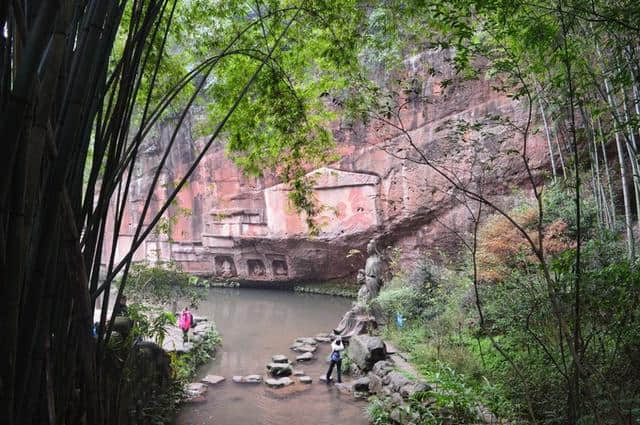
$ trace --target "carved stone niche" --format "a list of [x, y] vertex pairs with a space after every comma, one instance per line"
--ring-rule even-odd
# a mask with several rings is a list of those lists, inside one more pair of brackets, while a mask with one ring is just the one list
[[229, 278], [236, 277], [237, 273], [234, 261], [231, 256], [215, 256], [215, 266], [216, 276], [225, 278]]
[[248, 259], [247, 262], [249, 276], [262, 278], [266, 276], [266, 269], [264, 264], [262, 260], [258, 259]]
[[287, 264], [285, 260], [273, 260], [272, 263], [272, 269], [275, 277], [287, 277], [288, 275], [288, 268]]

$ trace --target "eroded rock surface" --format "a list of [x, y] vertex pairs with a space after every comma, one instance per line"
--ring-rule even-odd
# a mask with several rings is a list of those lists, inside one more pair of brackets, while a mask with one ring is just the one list
[[355, 335], [350, 339], [350, 343], [347, 349], [348, 357], [363, 371], [369, 371], [374, 367], [375, 363], [386, 358], [386, 352], [385, 345], [381, 338], [367, 335]]
[[[325, 207], [318, 217], [320, 233], [314, 238], [309, 237], [306, 219], [288, 207], [290, 188], [269, 174], [259, 178], [245, 176], [226, 155], [223, 141], [211, 147], [187, 185], [179, 193], [176, 206], [190, 213], [176, 216], [171, 236], [148, 237], [135, 254], [134, 260], [164, 261], [171, 259], [181, 264], [185, 271], [224, 279], [247, 279], [261, 281], [334, 278], [354, 274], [357, 269], [346, 254], [354, 248], [364, 251], [367, 241], [375, 234], [383, 235], [385, 244], [403, 249], [402, 261], [407, 263], [422, 257], [425, 249], [450, 253], [457, 249], [456, 240], [439, 222], [462, 227], [467, 222], [468, 212], [453, 199], [450, 184], [429, 167], [424, 166], [406, 138], [396, 130], [358, 123], [343, 126], [337, 121], [333, 127], [340, 159], [326, 167], [309, 171], [316, 200]], [[509, 150], [522, 148], [522, 140], [514, 128], [526, 119], [526, 106], [491, 89], [492, 82], [484, 80], [462, 81], [453, 69], [449, 51], [431, 48], [411, 59], [411, 71], [421, 79], [417, 100], [409, 102], [400, 114], [406, 130], [416, 147], [425, 153], [431, 163], [448, 170], [458, 170], [456, 178], [463, 182], [470, 178], [467, 165], [476, 160], [476, 152], [484, 152], [479, 161], [497, 158], [485, 180], [484, 195], [497, 199], [519, 187], [529, 187], [518, 155], [506, 155]], [[158, 130], [159, 137], [146, 140], [140, 150], [141, 159], [133, 171], [130, 197], [118, 234], [118, 256], [127, 252], [159, 160], [172, 135], [173, 123], [168, 122]], [[155, 192], [149, 217], [170, 194], [172, 184], [184, 174], [208, 138], [192, 139], [188, 122], [179, 131]], [[527, 153], [534, 177], [539, 178], [548, 168], [547, 149], [543, 134], [536, 133], [528, 139]], [[482, 138], [470, 130], [454, 137], [456, 122], [482, 123]], [[109, 241], [116, 232], [109, 220], [105, 241]], [[509, 120], [514, 126], [490, 119], [497, 115]], [[108, 242], [103, 246], [106, 253], [111, 249]]]

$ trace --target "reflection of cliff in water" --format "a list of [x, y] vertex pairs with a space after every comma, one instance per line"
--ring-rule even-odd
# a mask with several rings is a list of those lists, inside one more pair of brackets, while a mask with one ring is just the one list
[[207, 300], [201, 304], [195, 314], [209, 316], [214, 320], [222, 336], [223, 343], [214, 360], [199, 371], [199, 377], [209, 374], [226, 376], [226, 381], [209, 389], [206, 403], [184, 406], [177, 416], [176, 425], [240, 424], [244, 425], [303, 424], [333, 425], [337, 424], [366, 425], [367, 421], [362, 411], [365, 403], [352, 401], [351, 397], [340, 394], [335, 387], [318, 382], [318, 377], [326, 372], [326, 359], [329, 348], [321, 345], [314, 361], [296, 365], [314, 379], [314, 383], [300, 392], [293, 392], [288, 388], [279, 390], [269, 389], [264, 385], [236, 384], [230, 381], [233, 375], [264, 374], [266, 364], [274, 354], [283, 354], [293, 361], [296, 354], [288, 348], [295, 338], [330, 331], [335, 322], [350, 306], [350, 300], [344, 298], [280, 291], [252, 289], [229, 289], [218, 288], [210, 290]]

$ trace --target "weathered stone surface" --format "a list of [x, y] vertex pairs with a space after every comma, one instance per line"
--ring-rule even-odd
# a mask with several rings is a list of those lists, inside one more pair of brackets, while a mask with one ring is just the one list
[[372, 369], [375, 363], [386, 358], [385, 345], [381, 338], [364, 335], [355, 335], [350, 339], [350, 343], [347, 350], [349, 358], [363, 371], [368, 371]]
[[371, 371], [368, 375], [370, 383], [369, 384], [369, 391], [376, 394], [380, 394], [382, 389], [382, 380], [379, 376], [372, 372]]
[[208, 389], [207, 385], [203, 383], [190, 383], [186, 385], [185, 390], [186, 393], [189, 398], [194, 397], [199, 397], [203, 396], [207, 393]]
[[297, 342], [290, 347], [293, 351], [300, 352], [308, 352], [312, 353], [316, 351], [318, 346]]
[[400, 392], [401, 396], [406, 399], [410, 398], [413, 395], [418, 392], [422, 392], [431, 390], [431, 386], [426, 383], [427, 382], [418, 381], [402, 386]]
[[363, 377], [356, 380], [352, 383], [353, 389], [355, 391], [361, 392], [365, 392], [369, 391], [370, 387], [370, 379], [367, 377]]
[[307, 376], [300, 376], [299, 379], [300, 382], [304, 384], [311, 384], [313, 380], [312, 379], [311, 377]]
[[266, 368], [270, 375], [274, 377], [281, 377], [290, 376], [293, 372], [292, 368], [290, 364], [278, 363], [269, 363]]
[[310, 345], [317, 345], [318, 342], [317, 342], [315, 338], [309, 337], [298, 337], [300, 338], [296, 338], [295, 343], [300, 343]]
[[412, 383], [409, 379], [402, 374], [398, 372], [392, 371], [383, 379], [383, 383], [390, 386], [392, 390], [398, 392], [406, 385]]
[[215, 385], [219, 383], [224, 381], [225, 379], [224, 377], [215, 375], [207, 375], [200, 381], [203, 383], [210, 385]]
[[243, 377], [242, 380], [243, 383], [261, 383], [262, 381], [262, 377], [263, 376], [254, 374], [255, 375], [248, 375]]
[[286, 386], [291, 385], [294, 383], [290, 378], [286, 377], [283, 377], [278, 379], [270, 378], [265, 380], [265, 384], [270, 387], [275, 388], [285, 387]]
[[389, 362], [385, 360], [382, 360], [375, 363], [372, 369], [372, 373], [380, 377], [384, 377], [385, 376], [392, 370], [392, 366]]
[[[319, 238], [310, 238], [304, 217], [287, 208], [290, 189], [271, 174], [259, 178], [247, 177], [225, 154], [225, 142], [214, 144], [176, 199], [177, 207], [189, 209], [193, 213], [178, 217], [171, 236], [149, 237], [135, 253], [134, 261], [175, 259], [189, 273], [212, 275], [222, 279], [291, 280], [308, 278], [325, 279], [357, 272], [347, 254], [352, 247], [363, 251], [369, 238], [376, 232], [385, 235], [385, 243], [402, 248], [404, 264], [423, 257], [425, 250], [451, 252], [457, 249], [457, 243], [439, 222], [465, 227], [468, 212], [456, 203], [446, 182], [428, 167], [414, 162], [412, 147], [393, 130], [357, 123], [346, 127], [337, 121], [333, 127], [340, 159], [327, 167], [310, 171], [318, 203], [326, 207], [317, 219], [321, 222]], [[519, 148], [522, 141], [515, 130], [486, 118], [497, 114], [518, 125], [526, 119], [521, 103], [491, 89], [492, 82], [481, 79], [463, 82], [456, 75], [447, 49], [428, 49], [411, 59], [411, 72], [423, 75], [418, 101], [410, 101], [400, 115], [414, 144], [427, 154], [430, 161], [447, 169], [462, 169], [475, 156], [468, 140], [475, 140], [474, 134], [462, 134], [463, 143], [451, 143], [451, 129], [444, 128], [443, 123], [464, 120], [475, 122], [489, 121], [481, 130], [490, 137], [482, 137], [480, 149], [498, 158], [486, 180], [485, 196], [497, 197], [525, 184], [526, 173], [516, 155], [499, 155], [510, 149]], [[132, 174], [132, 188], [120, 229], [107, 228], [105, 241], [111, 241], [114, 234], [118, 235], [118, 262], [128, 250], [133, 240], [132, 228], [140, 214], [159, 159], [170, 141], [174, 123], [169, 120], [158, 129], [159, 137], [146, 140], [141, 147], [140, 158]], [[179, 129], [160, 179], [168, 183], [184, 173], [193, 160], [193, 152], [201, 150], [208, 137], [192, 140], [189, 123]], [[538, 177], [548, 169], [546, 140], [542, 134], [533, 134], [528, 141], [527, 151], [534, 177]], [[154, 208], [168, 198], [165, 185], [159, 184], [154, 193]], [[249, 261], [261, 260], [260, 267], [250, 267]], [[456, 176], [465, 184], [469, 177], [462, 173]], [[104, 252], [111, 252], [110, 243], [104, 243]]]
[[353, 391], [351, 385], [344, 383], [336, 383], [335, 386], [338, 390], [340, 392], [347, 395], [352, 395], [353, 393]]
[[310, 352], [306, 352], [296, 357], [296, 360], [299, 362], [304, 362], [312, 360], [314, 358], [312, 353]]
[[279, 355], [274, 355], [272, 358], [272, 362], [275, 363], [289, 363], [289, 362], [288, 358], [284, 355], [278, 354]]
[[240, 376], [233, 376], [232, 379], [233, 382], [241, 384], [254, 384], [261, 383], [263, 379], [261, 375], [253, 374], [254, 375]]

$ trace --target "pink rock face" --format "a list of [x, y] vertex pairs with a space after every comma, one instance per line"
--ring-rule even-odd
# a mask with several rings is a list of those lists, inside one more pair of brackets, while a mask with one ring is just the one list
[[[368, 128], [360, 124], [347, 129], [336, 124], [334, 131], [342, 158], [337, 162], [310, 172], [316, 199], [323, 208], [317, 219], [320, 233], [310, 238], [305, 217], [296, 212], [289, 201], [289, 188], [272, 177], [248, 178], [226, 157], [222, 143], [212, 147], [169, 212], [170, 234], [151, 235], [135, 253], [135, 260], [164, 261], [172, 259], [182, 264], [185, 271], [206, 276], [271, 281], [336, 278], [352, 274], [363, 265], [346, 254], [353, 248], [362, 250], [373, 235], [381, 238], [380, 247], [395, 246], [402, 249], [404, 261], [408, 263], [441, 250], [451, 255], [458, 250], [459, 244], [447, 227], [463, 231], [469, 228], [468, 211], [453, 198], [452, 185], [441, 173], [499, 202], [515, 188], [530, 189], [521, 157], [523, 138], [510, 126], [490, 118], [497, 115], [522, 124], [527, 115], [526, 106], [493, 92], [488, 81], [458, 82], [440, 50], [427, 52], [408, 61], [407, 72], [420, 73], [426, 64], [442, 70], [440, 74], [425, 78], [420, 89], [427, 102], [410, 102], [400, 115], [407, 133], [372, 123]], [[131, 195], [119, 233], [117, 254], [120, 259], [127, 252], [154, 172], [170, 136], [169, 128], [143, 146], [143, 158], [134, 172]], [[146, 223], [186, 170], [204, 144], [204, 140], [193, 140], [186, 125], [179, 133], [174, 149], [162, 171]], [[548, 169], [546, 143], [538, 134], [527, 140], [528, 157], [535, 179]], [[465, 122], [484, 122], [481, 132], [469, 128], [460, 134], [455, 132], [455, 123]], [[107, 234], [110, 242], [114, 229], [111, 220]], [[455, 80], [451, 86], [443, 87], [443, 80]], [[483, 183], [481, 188], [474, 184], [481, 176]]]

